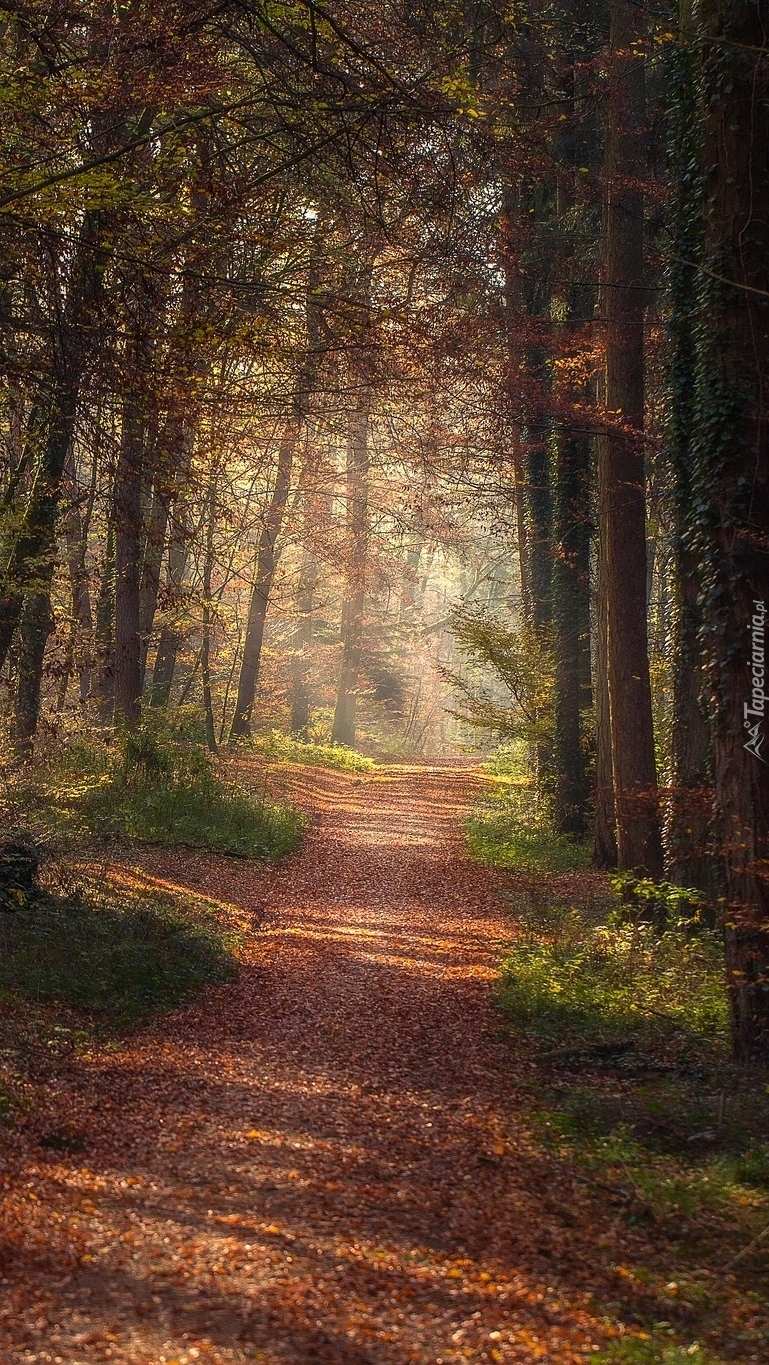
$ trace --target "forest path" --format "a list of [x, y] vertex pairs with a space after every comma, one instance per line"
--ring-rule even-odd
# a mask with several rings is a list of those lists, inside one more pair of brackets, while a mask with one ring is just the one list
[[385, 768], [368, 777], [297, 770], [285, 780], [314, 816], [301, 852], [273, 868], [178, 852], [141, 854], [141, 867], [151, 877], [188, 886], [264, 918], [238, 978], [135, 1036], [119, 1050], [78, 1059], [61, 1078], [48, 1120], [67, 1118], [87, 1137], [82, 1154], [44, 1151], [29, 1129], [11, 1141], [15, 1191], [5, 1196], [6, 1227], [16, 1218], [15, 1247], [4, 1260], [0, 1328], [2, 1362], [166, 1362], [259, 1360], [270, 1365], [400, 1365], [404, 1362], [584, 1361], [597, 1326], [587, 1309], [591, 1227], [589, 1198], [561, 1164], [534, 1147], [518, 1117], [516, 1059], [493, 1008], [491, 984], [510, 925], [498, 875], [469, 861], [462, 848], [461, 816], [483, 780], [460, 764]]

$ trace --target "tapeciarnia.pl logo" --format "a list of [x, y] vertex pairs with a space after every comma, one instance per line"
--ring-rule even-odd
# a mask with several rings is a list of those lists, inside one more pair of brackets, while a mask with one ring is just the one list
[[751, 634], [751, 652], [748, 664], [751, 674], [751, 701], [743, 703], [744, 725], [749, 737], [743, 747], [764, 763], [768, 761], [761, 755], [761, 747], [764, 740], [763, 723], [766, 709], [765, 674], [765, 629], [766, 609], [763, 601], [753, 600], [754, 612], [748, 627]]

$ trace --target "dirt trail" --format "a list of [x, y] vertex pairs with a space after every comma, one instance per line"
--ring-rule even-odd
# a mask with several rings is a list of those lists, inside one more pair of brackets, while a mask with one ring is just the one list
[[519, 1125], [514, 1053], [502, 1037], [490, 990], [500, 943], [510, 934], [498, 877], [464, 858], [461, 813], [481, 780], [461, 766], [394, 768], [358, 780], [346, 774], [296, 774], [293, 788], [315, 813], [303, 850], [276, 869], [193, 855], [145, 855], [146, 871], [230, 901], [263, 921], [238, 979], [138, 1035], [119, 1052], [100, 1052], [73, 1065], [59, 1083], [56, 1105], [87, 1137], [80, 1155], [43, 1151], [30, 1130], [11, 1140], [4, 1183], [5, 1226], [18, 1229], [5, 1247], [0, 1322], [0, 1361], [5, 1362], [262, 1362], [370, 1365], [418, 1362], [585, 1360], [596, 1337], [584, 1284], [591, 1218], [586, 1194], [556, 1162], [542, 1160]]

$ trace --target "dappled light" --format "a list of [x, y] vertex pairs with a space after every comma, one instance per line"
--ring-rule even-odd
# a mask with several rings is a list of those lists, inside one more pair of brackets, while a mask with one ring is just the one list
[[[362, 789], [346, 774], [324, 774], [313, 796], [304, 773], [295, 788], [315, 814], [305, 849], [278, 870], [171, 852], [135, 853], [116, 875], [152, 885], [195, 888], [223, 912], [259, 920], [238, 980], [124, 1044], [74, 1060], [57, 1082], [45, 1109], [8, 1141], [3, 1208], [6, 1348], [20, 1359], [88, 1361], [112, 1357], [148, 1365], [164, 1360], [363, 1361], [582, 1360], [605, 1331], [591, 1308], [596, 1273], [572, 1238], [574, 1219], [596, 1219], [587, 1191], [569, 1175], [544, 1165], [517, 1118], [516, 1081], [488, 992], [497, 971], [495, 944], [510, 935], [497, 875], [464, 860], [456, 820], [478, 778], [443, 765], [389, 769]], [[83, 1142], [71, 1157], [37, 1146], [46, 1131], [56, 1128]], [[333, 817], [326, 806], [329, 788], [336, 794]]]
[[686, 0], [659, 6], [608, 0], [26, 0], [0, 9], [0, 1365], [531, 1365], [766, 1365], [769, 1355], [769, 773], [766, 641], [769, 557], [769, 0]]

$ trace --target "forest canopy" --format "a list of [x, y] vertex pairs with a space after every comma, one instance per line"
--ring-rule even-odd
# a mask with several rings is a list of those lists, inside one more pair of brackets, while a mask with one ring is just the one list
[[591, 841], [597, 865], [702, 891], [711, 923], [723, 928], [737, 1054], [765, 1056], [769, 1033], [769, 749], [764, 745], [769, 443], [764, 407], [769, 368], [769, 74], [764, 3], [709, 0], [648, 10], [624, 0], [411, 3], [96, 3], [32, 0], [0, 10], [0, 343], [4, 368], [0, 399], [0, 684], [8, 763], [25, 764], [77, 735], [129, 733], [165, 715], [212, 751], [275, 736], [401, 756], [514, 740], [561, 836]]

